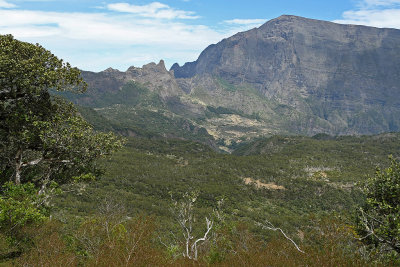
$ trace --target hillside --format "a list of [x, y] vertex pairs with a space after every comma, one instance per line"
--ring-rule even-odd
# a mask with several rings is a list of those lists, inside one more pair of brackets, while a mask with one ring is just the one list
[[239, 219], [246, 221], [269, 219], [290, 229], [294, 229], [296, 225], [303, 224], [306, 216], [335, 212], [347, 213], [352, 211], [354, 206], [362, 201], [361, 195], [355, 184], [374, 174], [375, 167], [385, 167], [389, 164], [388, 155], [392, 154], [396, 157], [400, 157], [400, 134], [384, 134], [379, 136], [345, 137], [336, 138], [324, 136], [300, 137], [275, 136], [267, 139], [261, 139], [242, 147], [233, 155], [220, 154], [213, 151], [209, 147], [196, 143], [178, 140], [154, 140], [139, 138], [130, 139], [125, 149], [117, 153], [110, 159], [101, 163], [106, 171], [102, 178], [78, 194], [74, 191], [60, 196], [56, 205], [68, 210], [69, 215], [82, 215], [94, 212], [100, 200], [110, 197], [124, 204], [130, 213], [143, 213], [156, 215], [163, 223], [170, 222], [171, 218], [168, 207], [171, 203], [171, 192], [176, 199], [186, 192], [199, 191], [197, 209], [200, 214], [205, 214], [216, 207], [219, 199], [225, 199], [225, 211], [235, 220]]
[[[275, 266], [399, 266], [399, 224], [400, 134], [398, 128], [398, 103], [397, 66], [386, 62], [388, 54], [396, 61], [397, 31], [335, 24], [284, 15], [254, 30], [238, 34], [206, 49], [196, 61], [168, 71], [162, 61], [122, 72], [111, 68], [98, 73], [83, 72], [71, 67], [40, 46], [21, 42], [8, 35], [1, 56], [6, 59], [1, 67], [6, 98], [2, 103], [1, 156], [0, 221], [0, 265], [11, 266]], [[382, 37], [371, 62], [356, 53], [370, 48], [374, 33]], [[334, 72], [329, 67], [346, 50], [352, 63]], [[246, 57], [251, 75], [237, 73]], [[343, 74], [332, 86], [318, 87], [339, 73]], [[287, 57], [302, 47], [304, 51], [290, 61]], [[341, 36], [345, 28], [358, 34]], [[301, 76], [292, 85], [294, 72]], [[86, 88], [83, 78], [89, 86], [85, 93], [75, 95]], [[65, 97], [74, 102], [76, 106], [56, 96]], [[356, 45], [347, 50], [346, 42]], [[325, 63], [314, 65], [323, 58]]]

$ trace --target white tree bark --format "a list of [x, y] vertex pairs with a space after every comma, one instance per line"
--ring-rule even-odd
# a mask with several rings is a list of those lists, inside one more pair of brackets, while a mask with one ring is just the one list
[[193, 243], [191, 248], [192, 254], [193, 255], [194, 253], [194, 258], [196, 261], [198, 256], [197, 243], [201, 241], [205, 241], [207, 238], [207, 236], [212, 228], [213, 224], [213, 221], [210, 221], [206, 216], [206, 223], [207, 229], [203, 237], [198, 239]]
[[300, 249], [300, 247], [296, 244], [294, 240], [287, 236], [285, 232], [280, 228], [275, 227], [272, 223], [267, 220], [266, 219], [266, 224], [259, 223], [255, 223], [260, 226], [264, 229], [266, 229], [274, 231], [278, 231], [282, 233], [284, 237], [292, 243], [299, 252], [304, 253], [305, 253], [304, 251]]
[[207, 240], [209, 234], [211, 230], [213, 225], [213, 221], [209, 220], [206, 216], [206, 231], [203, 237], [197, 239], [193, 242], [194, 239], [192, 226], [195, 219], [194, 220], [193, 208], [193, 204], [196, 200], [197, 196], [193, 196], [189, 197], [186, 194], [186, 199], [179, 203], [173, 200], [174, 202], [174, 208], [171, 210], [175, 216], [182, 230], [182, 234], [184, 238], [185, 250], [184, 248], [183, 256], [190, 259], [197, 260], [198, 256], [198, 244]]
[[22, 151], [23, 150], [19, 149], [15, 157], [15, 184], [19, 185], [21, 183], [22, 159]]

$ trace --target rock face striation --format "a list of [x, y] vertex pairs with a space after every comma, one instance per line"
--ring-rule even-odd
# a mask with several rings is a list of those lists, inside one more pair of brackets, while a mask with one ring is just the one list
[[205, 49], [195, 62], [186, 63], [181, 67], [176, 63], [171, 68], [176, 78], [185, 79], [210, 76], [219, 77], [234, 85], [244, 85], [253, 87], [268, 99], [293, 108], [298, 112], [316, 116], [326, 123], [319, 123], [329, 133], [374, 133], [382, 131], [399, 131], [400, 99], [400, 30], [351, 25], [342, 25], [329, 22], [284, 15], [268, 22], [258, 28], [237, 34]]

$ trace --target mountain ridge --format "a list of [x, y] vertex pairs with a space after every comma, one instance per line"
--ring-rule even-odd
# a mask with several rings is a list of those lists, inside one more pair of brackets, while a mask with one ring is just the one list
[[[400, 64], [400, 30], [340, 24], [288, 15], [284, 15], [267, 22], [258, 28], [238, 33], [206, 48], [196, 61], [187, 63], [182, 66], [175, 64], [168, 71], [163, 61], [146, 64], [142, 68], [130, 67], [125, 73], [111, 68], [99, 73], [87, 72], [81, 73], [90, 86], [86, 95], [73, 99], [76, 103], [93, 107], [108, 119], [118, 120], [119, 116], [139, 116], [134, 110], [139, 107], [126, 101], [145, 92], [154, 99], [139, 108], [152, 111], [154, 116], [164, 116], [171, 120], [182, 119], [197, 129], [205, 128], [215, 141], [225, 147], [252, 137], [280, 134], [301, 134], [310, 136], [320, 133], [335, 135], [358, 134], [373, 134], [400, 130]], [[131, 81], [139, 86], [131, 86], [122, 94], [132, 94], [128, 98], [121, 96], [121, 89]], [[108, 101], [99, 101], [105, 94]], [[128, 115], [126, 110], [133, 110]]]
[[[397, 64], [400, 60], [400, 30], [384, 29], [353, 25], [345, 25], [293, 16], [282, 16], [267, 22], [258, 28], [237, 34], [205, 49], [196, 61], [188, 63], [178, 68], [176, 64], [172, 69], [176, 78], [190, 78], [207, 75], [218, 76], [235, 85], [248, 84], [256, 89], [267, 98], [275, 100], [280, 104], [288, 105], [301, 112], [312, 113], [332, 125], [331, 133], [349, 134], [356, 133], [377, 133], [378, 129], [362, 129], [359, 121], [351, 122], [352, 112], [360, 112], [365, 107], [375, 105], [370, 110], [384, 106], [398, 110], [400, 102], [400, 69]], [[319, 101], [324, 100], [320, 104], [328, 104], [333, 101], [340, 109], [332, 108], [324, 113], [333, 113], [339, 111], [349, 111], [342, 115], [348, 121], [340, 126], [335, 117], [327, 118], [328, 114], [321, 114], [317, 111], [313, 111], [314, 107], [303, 100]], [[381, 130], [399, 130], [398, 122], [387, 122], [397, 126]], [[388, 95], [393, 105], [387, 105]]]

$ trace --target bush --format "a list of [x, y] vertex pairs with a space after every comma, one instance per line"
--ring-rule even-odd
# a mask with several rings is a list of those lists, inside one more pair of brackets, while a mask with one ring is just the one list
[[379, 255], [385, 253], [400, 264], [400, 163], [392, 157], [390, 157], [391, 162], [391, 166], [383, 170], [377, 169], [374, 177], [368, 179], [364, 187], [364, 192], [366, 197], [366, 201], [364, 207], [360, 208], [357, 220], [357, 232], [360, 239]]
[[24, 231], [27, 227], [37, 225], [45, 221], [48, 216], [49, 211], [47, 206], [44, 203], [46, 199], [43, 195], [38, 195], [34, 185], [30, 183], [18, 185], [9, 182], [2, 186], [0, 197], [0, 259], [16, 257], [23, 252], [26, 247], [30, 245], [30, 239]]

